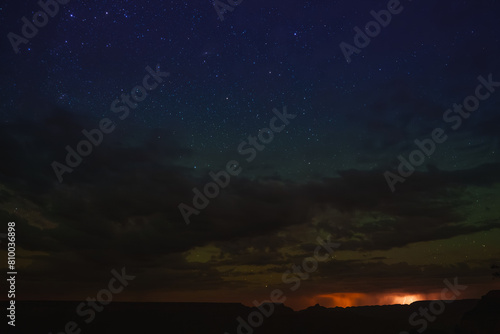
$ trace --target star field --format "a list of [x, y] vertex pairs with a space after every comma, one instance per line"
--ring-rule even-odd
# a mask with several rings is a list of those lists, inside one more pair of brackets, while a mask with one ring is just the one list
[[[15, 221], [19, 224], [25, 284], [22, 299], [79, 298], [99, 284], [98, 277], [117, 263], [126, 264], [141, 278], [121, 298], [125, 300], [170, 301], [236, 301], [248, 304], [281, 284], [281, 273], [311, 254], [317, 236], [330, 236], [342, 246], [290, 300], [291, 307], [302, 308], [335, 293], [379, 294], [377, 298], [397, 292], [430, 296], [441, 288], [439, 279], [458, 276], [471, 287], [463, 297], [476, 297], [492, 288], [490, 265], [500, 262], [499, 188], [500, 149], [498, 132], [500, 89], [493, 93], [453, 132], [442, 113], [474, 92], [480, 75], [500, 82], [498, 16], [500, 4], [495, 1], [401, 1], [405, 9], [348, 63], [338, 45], [342, 42], [353, 44], [354, 28], [371, 20], [370, 11], [384, 9], [388, 1], [243, 1], [221, 20], [210, 1], [69, 1], [16, 53], [7, 37], [1, 39], [0, 146], [3, 157], [0, 168], [0, 221]], [[179, 203], [192, 204], [193, 189], [210, 181], [209, 173], [224, 170], [229, 160], [238, 160], [244, 170], [186, 226], [178, 207]], [[398, 155], [406, 157], [415, 149], [414, 139], [428, 138], [435, 127], [446, 129], [447, 140], [392, 193], [384, 177], [384, 171], [398, 169]], [[75, 149], [84, 129], [97, 129], [102, 118], [110, 118], [116, 128], [59, 183], [51, 164], [55, 161], [65, 163], [67, 144]], [[285, 108], [296, 117], [249, 163], [238, 150], [239, 144], [269, 125], [275, 109]], [[170, 73], [121, 121], [110, 105], [142, 82], [147, 66], [154, 68]], [[22, 16], [30, 18], [40, 9], [36, 2], [22, 4], [10, 1], [0, 7], [2, 33], [22, 34]], [[80, 268], [92, 268], [79, 276]], [[45, 283], [36, 278], [49, 277]]]

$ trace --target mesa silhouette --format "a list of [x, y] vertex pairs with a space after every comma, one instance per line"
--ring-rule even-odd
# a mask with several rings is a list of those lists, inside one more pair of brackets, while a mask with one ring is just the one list
[[[246, 320], [250, 313], [256, 311], [257, 307], [248, 307], [238, 303], [143, 303], [113, 302], [105, 307], [102, 312], [97, 312], [93, 321], [87, 323], [75, 313], [75, 309], [80, 302], [60, 301], [17, 301], [17, 314], [16, 329], [18, 333], [66, 333], [65, 326], [70, 321], [76, 322], [83, 333], [103, 334], [108, 333], [144, 333], [155, 332], [182, 334], [212, 333], [217, 334], [328, 334], [332, 333], [351, 334], [378, 333], [382, 334], [399, 333], [405, 331], [411, 334], [418, 333], [419, 327], [411, 326], [408, 319], [413, 312], [418, 312], [420, 307], [428, 307], [431, 301], [420, 301], [407, 305], [399, 305], [325, 308], [319, 305], [312, 306], [304, 310], [296, 311], [282, 304], [274, 304], [274, 312], [270, 317], [265, 319], [262, 325], [256, 328], [245, 329], [239, 326], [238, 317]], [[428, 327], [421, 333], [434, 334], [500, 334], [500, 290], [494, 290], [479, 299], [458, 300], [446, 305], [446, 310], [433, 321], [428, 323]], [[1, 301], [2, 307], [7, 307], [7, 302]]]

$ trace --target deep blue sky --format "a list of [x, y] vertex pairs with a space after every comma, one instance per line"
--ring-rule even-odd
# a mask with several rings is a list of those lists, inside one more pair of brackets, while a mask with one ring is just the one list
[[[455, 132], [443, 120], [443, 112], [474, 92], [480, 75], [500, 81], [498, 1], [402, 1], [403, 10], [348, 64], [339, 47], [340, 42], [353, 44], [354, 26], [362, 27], [372, 19], [370, 12], [387, 8], [387, 1], [244, 1], [220, 20], [210, 1], [72, 1], [65, 5], [16, 55], [6, 34], [21, 34], [22, 16], [30, 18], [39, 8], [35, 1], [24, 3], [10, 1], [0, 7], [1, 52], [0, 146], [3, 157], [0, 167], [0, 209], [4, 218], [24, 223], [27, 243], [26, 281], [33, 293], [42, 286], [35, 279], [64, 264], [76, 271], [83, 265], [94, 267], [96, 272], [107, 272], [120, 261], [144, 275], [136, 291], [162, 291], [162, 298], [172, 300], [245, 300], [259, 294], [264, 283], [278, 285], [287, 266], [307, 255], [317, 235], [336, 237], [346, 248], [339, 258], [350, 264], [344, 277], [334, 268], [341, 260], [324, 267], [318, 288], [301, 292], [305, 296], [347, 292], [372, 292], [362, 284], [382, 272], [387, 277], [380, 290], [428, 293], [440, 288], [428, 276], [461, 276], [482, 291], [490, 287], [489, 265], [500, 259], [498, 219], [499, 113], [500, 92], [493, 93]], [[217, 172], [232, 158], [244, 162], [236, 147], [270, 123], [273, 108], [284, 108], [296, 116], [252, 162], [242, 164], [243, 172], [187, 226], [177, 206], [183, 202], [191, 205], [192, 187], [204, 187], [210, 171]], [[392, 194], [382, 173], [397, 168], [399, 155], [407, 156], [415, 149], [414, 140], [428, 138], [435, 127], [444, 128], [449, 138]], [[64, 163], [66, 144], [74, 148], [83, 137], [80, 131], [95, 128], [104, 116], [116, 121], [116, 128], [71, 174], [65, 173], [60, 184], [50, 164], [54, 161]], [[143, 81], [146, 66], [157, 66], [171, 74], [122, 122], [110, 109], [111, 102]], [[425, 264], [429, 273], [411, 283], [401, 281], [402, 277], [420, 274]], [[256, 276], [243, 280], [249, 266], [255, 266]], [[75, 290], [73, 297], [94, 285], [90, 283]], [[206, 260], [197, 263], [193, 257], [198, 251]], [[193, 285], [205, 293], [193, 298]], [[63, 281], [82, 281], [68, 273]], [[97, 276], [87, 273], [86, 282], [95, 282]], [[360, 284], [346, 284], [351, 274]], [[213, 291], [231, 291], [225, 294], [212, 295]], [[71, 287], [60, 284], [60, 293]], [[172, 295], [170, 289], [187, 292]]]

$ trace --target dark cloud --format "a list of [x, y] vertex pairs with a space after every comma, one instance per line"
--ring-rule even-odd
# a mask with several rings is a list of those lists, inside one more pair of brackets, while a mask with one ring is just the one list
[[[120, 132], [112, 139], [108, 139], [72, 173], [62, 185], [58, 183], [49, 168], [53, 152], [60, 152], [66, 142], [79, 138], [73, 135], [89, 124], [61, 110], [39, 123], [51, 128], [50, 135], [34, 123], [26, 122], [5, 126], [0, 142], [6, 155], [14, 158], [2, 166], [3, 183], [2, 204], [18, 203], [21, 199], [35, 206], [36, 215], [29, 218], [22, 213], [3, 211], [4, 219], [17, 221], [24, 249], [48, 254], [29, 256], [34, 262], [25, 272], [26, 279], [37, 283], [41, 274], [58, 283], [70, 279], [80, 283], [108, 273], [110, 264], [126, 263], [137, 270], [150, 273], [168, 262], [166, 272], [151, 281], [154, 287], [166, 282], [186, 288], [198, 281], [196, 275], [202, 275], [204, 287], [223, 286], [222, 274], [213, 268], [213, 264], [188, 263], [181, 253], [213, 242], [229, 258], [218, 261], [218, 265], [276, 265], [276, 270], [286, 268], [291, 260], [279, 251], [295, 240], [304, 252], [314, 250], [315, 244], [303, 244], [303, 238], [292, 228], [310, 224], [317, 215], [331, 216], [316, 225], [317, 232], [324, 231], [342, 240], [342, 250], [386, 250], [415, 243], [448, 238], [496, 228], [499, 222], [493, 220], [479, 220], [469, 225], [466, 215], [458, 209], [470, 203], [460, 195], [467, 186], [484, 187], [500, 182], [497, 163], [460, 171], [445, 171], [432, 168], [426, 172], [417, 172], [402, 185], [396, 194], [390, 193], [381, 171], [366, 171], [350, 170], [339, 172], [340, 177], [302, 184], [282, 180], [278, 177], [252, 180], [241, 177], [232, 179], [230, 185], [198, 216], [193, 216], [191, 225], [185, 226], [177, 207], [178, 203], [191, 201], [193, 187], [200, 187], [209, 180], [206, 176], [195, 178], [191, 171], [176, 164], [177, 156], [191, 153], [175, 143], [173, 138], [161, 133], [165, 140], [157, 141], [159, 130], [150, 130], [135, 135], [141, 139], [120, 142]], [[367, 273], [365, 264], [344, 261], [321, 269], [326, 272]], [[414, 274], [418, 269], [407, 270], [391, 268], [394, 276]], [[55, 228], [42, 228], [43, 221], [51, 221]], [[371, 218], [371, 222], [359, 223], [359, 215]], [[376, 270], [385, 270], [378, 265], [369, 265]], [[91, 272], [81, 269], [93, 267]], [[370, 272], [372, 278], [378, 273]], [[330, 212], [339, 212], [338, 217]]]

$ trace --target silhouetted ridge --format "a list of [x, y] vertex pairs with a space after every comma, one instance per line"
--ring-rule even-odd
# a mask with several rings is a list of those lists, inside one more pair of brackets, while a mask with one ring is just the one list
[[463, 317], [458, 330], [457, 329], [457, 334], [500, 334], [500, 290], [493, 290], [484, 295], [475, 308], [467, 312]]
[[[16, 301], [16, 329], [18, 333], [62, 333], [67, 323], [73, 321], [78, 325], [82, 333], [103, 334], [114, 333], [127, 334], [162, 332], [180, 334], [225, 334], [250, 334], [238, 327], [243, 320], [248, 324], [259, 322], [259, 326], [252, 328], [252, 334], [330, 334], [334, 333], [347, 334], [397, 334], [403, 331], [414, 334], [422, 327], [410, 324], [409, 318], [421, 308], [429, 308], [431, 301], [421, 301], [406, 305], [368, 306], [344, 308], [340, 307], [328, 308], [317, 304], [300, 311], [295, 311], [281, 303], [271, 304], [267, 302], [255, 308], [238, 303], [127, 303], [113, 302], [105, 306], [102, 312], [95, 312], [95, 319], [87, 323], [88, 318], [77, 314], [76, 309], [81, 302]], [[500, 291], [491, 291], [479, 300], [458, 300], [447, 304], [443, 313], [436, 316], [435, 320], [429, 322], [423, 334], [500, 334]], [[263, 311], [268, 313], [261, 322], [256, 314]], [[7, 303], [2, 301], [0, 307], [7, 307]]]

